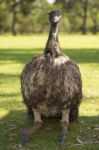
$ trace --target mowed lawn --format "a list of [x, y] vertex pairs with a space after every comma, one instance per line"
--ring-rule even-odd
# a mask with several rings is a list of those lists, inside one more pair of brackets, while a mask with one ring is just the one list
[[72, 59], [79, 65], [82, 76], [83, 86], [83, 100], [80, 107], [80, 113], [79, 120], [70, 124], [70, 131], [68, 139], [63, 145], [59, 145], [58, 141], [59, 129], [59, 120], [55, 118], [56, 119], [45, 119], [43, 128], [37, 133], [33, 135], [29, 143], [25, 146], [22, 145], [21, 134], [23, 127], [33, 126], [33, 120], [28, 120], [26, 113], [26, 106], [22, 103], [22, 99], [20, 91], [20, 74], [25, 64], [35, 55], [43, 52], [47, 38], [47, 35], [34, 35], [32, 36], [19, 36], [15, 37], [9, 36], [0, 36], [0, 150], [83, 150], [99, 150], [99, 35], [95, 36], [90, 35], [86, 36], [76, 35], [77, 36], [70, 35], [72, 36], [61, 35], [59, 36], [61, 49], [66, 54]]

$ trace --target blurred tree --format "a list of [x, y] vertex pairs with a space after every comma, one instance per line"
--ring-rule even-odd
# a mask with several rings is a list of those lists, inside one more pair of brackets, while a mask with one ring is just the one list
[[95, 33], [99, 32], [99, 1], [95, 0], [93, 1], [91, 1], [90, 10], [90, 18], [92, 19], [93, 25], [91, 29], [94, 34], [97, 34]]
[[47, 14], [49, 10], [56, 9], [60, 9], [62, 12], [64, 17], [63, 18], [60, 25], [60, 31], [65, 32], [81, 32], [84, 34], [85, 34], [90, 31], [95, 34], [98, 32], [99, 32], [99, 1], [97, 0], [56, 0], [54, 4], [50, 4], [45, 0], [0, 0], [0, 33], [8, 32], [12, 32], [13, 35], [17, 35], [19, 33], [26, 33], [43, 32], [48, 31], [49, 27], [48, 17]]
[[[11, 15], [12, 17], [12, 22], [10, 18], [10, 26], [12, 26], [8, 29], [10, 30], [11, 28], [11, 30], [13, 34], [13, 35], [17, 35], [18, 32], [25, 33], [40, 32], [46, 30], [47, 24], [48, 26], [47, 20], [48, 22], [47, 17], [47, 15], [45, 14], [47, 14], [49, 9], [52, 9], [53, 6], [49, 4], [46, 0], [41, 0], [43, 1], [39, 0], [0, 0], [0, 6], [5, 6], [5, 10], [7, 10], [6, 15], [9, 16]], [[3, 10], [1, 10], [3, 14], [4, 14]], [[6, 24], [4, 25], [5, 27], [6, 25]], [[4, 28], [3, 26], [1, 27]], [[28, 30], [27, 28], [28, 25]], [[45, 25], [45, 29], [44, 27]]]
[[2, 2], [1, 0], [0, 1], [0, 32], [3, 32], [1, 33], [5, 32], [6, 28], [5, 29], [4, 25], [6, 22], [5, 23], [5, 18], [7, 18], [7, 14], [5, 10], [5, 6]]
[[[82, 33], [85, 34], [86, 34], [87, 30], [87, 26], [86, 28], [87, 22], [87, 18], [88, 4], [88, 0], [62, 0], [63, 9], [68, 13], [69, 20], [71, 20], [73, 19], [74, 22], [74, 19], [73, 18], [78, 21], [77, 16], [78, 18], [81, 17], [82, 21], [82, 28], [81, 26], [82, 30]], [[61, 1], [60, 0], [56, 0], [56, 3], [61, 3]], [[76, 21], [75, 24], [76, 26]], [[71, 16], [71, 19], [70, 18]], [[73, 29], [74, 31], [74, 28]]]
[[12, 19], [12, 31], [13, 35], [17, 35], [17, 25], [16, 27], [17, 21], [17, 14], [19, 10], [18, 9], [19, 0], [13, 0], [11, 4], [12, 16], [13, 14]]
[[87, 21], [88, 7], [88, 0], [82, 0], [81, 3], [82, 1], [82, 6], [83, 12], [81, 16], [82, 18], [82, 33], [85, 34], [87, 33]]
[[[25, 31], [22, 31], [24, 29], [26, 32], [42, 32], [47, 30], [48, 26], [48, 18], [47, 20], [48, 16], [47, 15], [49, 10], [52, 9], [53, 6], [48, 4], [49, 3], [45, 0], [40, 1], [42, 0], [31, 0], [30, 6], [28, 3], [24, 2], [24, 4], [20, 3], [22, 4], [21, 7], [21, 12], [23, 16], [23, 18], [26, 18], [24, 19], [23, 20], [22, 24], [23, 28], [23, 29], [21, 28], [21, 31], [23, 32]], [[26, 25], [27, 23], [29, 28], [27, 29], [26, 29], [27, 27]]]
[[[89, 16], [87, 15], [91, 14], [90, 16], [93, 21], [94, 25], [94, 27], [92, 27], [96, 30], [94, 31], [97, 31], [97, 26], [98, 22], [97, 24], [98, 21], [95, 16], [96, 16], [96, 13], [98, 17], [99, 13], [99, 10], [98, 12], [99, 6], [99, 1], [95, 0], [63, 0], [59, 1], [61, 0], [56, 0], [56, 4], [58, 4], [62, 5], [64, 10], [65, 10], [66, 13], [67, 11], [67, 15], [71, 24], [76, 25], [75, 26], [75, 29], [77, 26], [78, 30], [81, 29], [82, 33], [85, 34], [87, 33], [87, 21]], [[72, 27], [73, 31], [75, 30], [74, 27]], [[82, 24], [81, 22], [80, 20], [82, 20]], [[74, 24], [73, 23], [74, 21]]]
[[[19, 10], [18, 11], [18, 7], [20, 0], [1, 0], [1, 5], [4, 5], [4, 7], [6, 14], [8, 17], [9, 19], [9, 16], [13, 15], [12, 16], [12, 22], [10, 19], [10, 24], [12, 31], [13, 35], [16, 35], [17, 33], [17, 26], [16, 28], [17, 20], [17, 14]], [[2, 13], [4, 13], [3, 10]]]

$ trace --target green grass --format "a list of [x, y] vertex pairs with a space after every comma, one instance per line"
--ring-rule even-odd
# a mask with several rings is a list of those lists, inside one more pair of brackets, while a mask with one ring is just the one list
[[[77, 35], [75, 36], [70, 36], [60, 35], [60, 44], [63, 52], [70, 56], [70, 58], [74, 60], [79, 66], [81, 71], [83, 83], [83, 101], [80, 107], [80, 113], [79, 122], [74, 122], [70, 124], [70, 134], [68, 140], [63, 145], [59, 145], [57, 141], [58, 141], [59, 126], [59, 120], [55, 119], [45, 120], [44, 127], [36, 134], [32, 137], [28, 145], [24, 146], [21, 145], [21, 132], [24, 127], [33, 125], [33, 121], [27, 119], [26, 113], [26, 109], [23, 103], [22, 104], [22, 99], [20, 91], [20, 81], [19, 77], [23, 67], [33, 56], [37, 54], [42, 53], [47, 39], [47, 35], [35, 35], [33, 36], [20, 36], [16, 37], [8, 36], [7, 37], [3, 36], [0, 37], [0, 150], [83, 150], [81, 149], [88, 150], [98, 150], [99, 148], [99, 89], [99, 36], [94, 36], [90, 35], [86, 36]], [[80, 140], [88, 142], [82, 146], [77, 144], [77, 139], [78, 135]], [[88, 127], [98, 125], [97, 130], [93, 130]], [[98, 141], [95, 137], [94, 136], [98, 137]]]

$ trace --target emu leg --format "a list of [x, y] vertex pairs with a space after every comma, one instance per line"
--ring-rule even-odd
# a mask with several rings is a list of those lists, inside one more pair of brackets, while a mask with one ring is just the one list
[[32, 127], [26, 128], [23, 130], [22, 137], [23, 144], [27, 144], [32, 134], [33, 134], [39, 130], [42, 126], [42, 122], [40, 113], [35, 109], [33, 109], [34, 115], [34, 126]]
[[70, 132], [68, 132], [69, 118], [69, 110], [62, 110], [62, 119], [60, 125], [60, 133], [59, 140], [60, 144], [63, 144], [66, 139], [68, 138], [68, 133]]

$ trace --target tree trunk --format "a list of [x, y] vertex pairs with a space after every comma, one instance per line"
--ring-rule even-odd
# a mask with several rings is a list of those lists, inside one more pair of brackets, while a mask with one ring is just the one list
[[93, 34], [97, 34], [98, 30], [98, 21], [97, 17], [98, 11], [94, 11], [94, 9], [91, 14], [92, 22], [93, 20], [92, 32]]
[[13, 10], [12, 14], [13, 12], [12, 25], [12, 33], [15, 37], [17, 34], [17, 30], [16, 26], [17, 20], [17, 3], [15, 2], [13, 6]]
[[93, 19], [93, 23], [94, 23], [92, 30], [93, 34], [97, 34], [98, 30], [98, 24], [96, 19]]
[[85, 34], [87, 33], [87, 18], [88, 4], [88, 0], [85, 0], [83, 3], [83, 11], [82, 22], [83, 20], [82, 27], [82, 33]]

